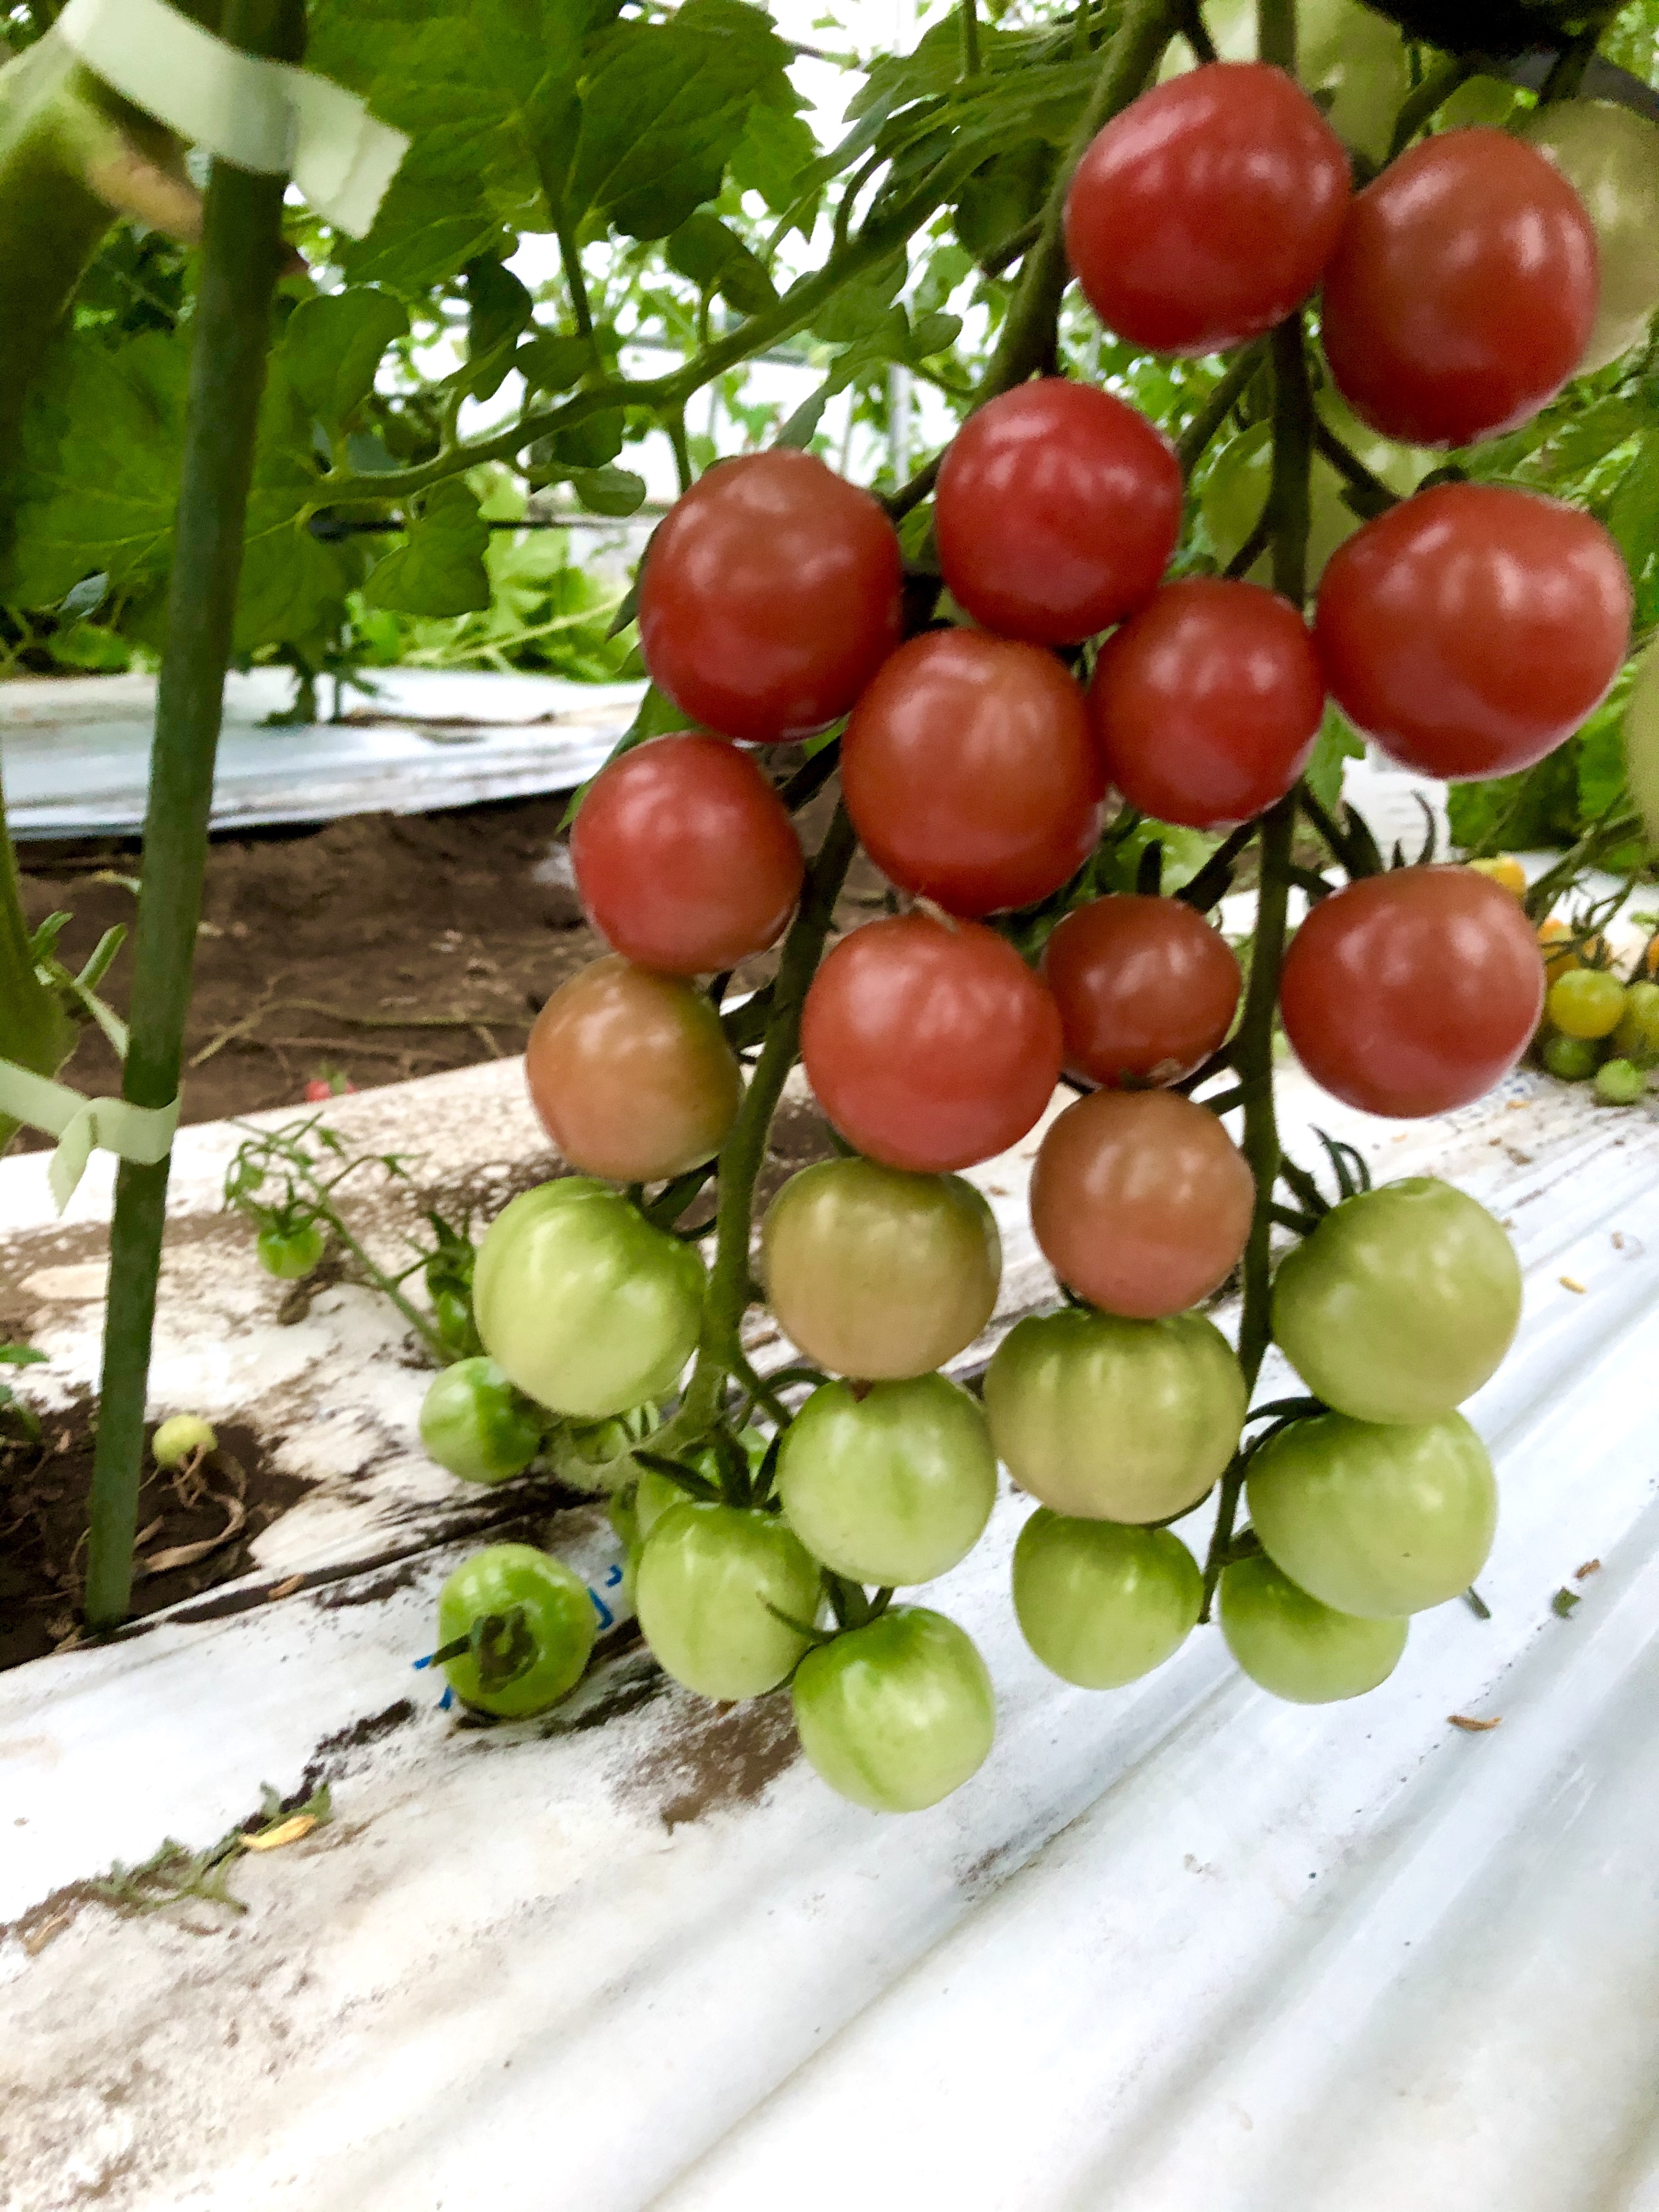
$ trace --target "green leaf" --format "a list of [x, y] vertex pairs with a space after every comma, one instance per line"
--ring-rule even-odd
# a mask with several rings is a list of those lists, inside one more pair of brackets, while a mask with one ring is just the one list
[[588, 342], [580, 337], [539, 333], [520, 346], [514, 364], [524, 378], [528, 391], [558, 394], [579, 383], [592, 362]]
[[1333, 702], [1328, 703], [1323, 722], [1304, 774], [1313, 795], [1328, 811], [1334, 812], [1340, 802], [1344, 760], [1364, 756], [1365, 743]]
[[698, 210], [669, 237], [664, 251], [670, 265], [706, 293], [717, 292], [741, 313], [759, 313], [776, 303], [776, 292], [762, 263], [745, 244], [712, 214]]
[[605, 516], [623, 517], [635, 514], [646, 496], [647, 487], [644, 479], [629, 471], [608, 466], [574, 472], [568, 480], [580, 503], [587, 511]]
[[[559, 432], [532, 449], [532, 456], [542, 465], [550, 465], [554, 471], [599, 470], [612, 460], [622, 449], [625, 434], [625, 417], [622, 409], [610, 409], [595, 414], [568, 429]], [[540, 450], [544, 445], [546, 450], [544, 458]]]
[[497, 259], [483, 256], [467, 264], [465, 278], [467, 306], [468, 389], [479, 398], [492, 398], [514, 365], [514, 349], [519, 336], [532, 319], [533, 301], [526, 288]]
[[910, 329], [910, 349], [915, 359], [924, 360], [947, 349], [954, 343], [963, 327], [961, 318], [948, 313], [933, 312], [919, 317]]
[[1044, 203], [1054, 159], [1052, 149], [1042, 140], [1033, 138], [994, 156], [969, 177], [958, 197], [955, 221], [957, 237], [976, 261], [985, 258], [1040, 211]]
[[[774, 214], [781, 215], [803, 195], [805, 173], [817, 157], [819, 149], [810, 127], [798, 114], [759, 101], [750, 110], [742, 135], [731, 154], [729, 167], [731, 179], [739, 191], [757, 191]], [[816, 194], [802, 214], [803, 234], [809, 237], [817, 203]]]
[[363, 599], [371, 606], [427, 616], [454, 616], [482, 609], [489, 605], [489, 580], [483, 562], [490, 534], [479, 515], [477, 498], [460, 479], [449, 479], [433, 488], [410, 530], [407, 543], [377, 562], [363, 587]]
[[280, 350], [284, 369], [295, 392], [312, 416], [332, 429], [344, 425], [373, 390], [379, 364], [388, 345], [409, 331], [409, 317], [401, 302], [379, 287], [362, 286], [301, 301], [287, 323]]
[[1659, 434], [1646, 437], [1615, 490], [1607, 515], [1607, 526], [1622, 550], [1633, 578], [1639, 581], [1656, 551], [1659, 551]]
[[907, 276], [907, 257], [900, 250], [859, 280], [845, 286], [830, 299], [813, 323], [813, 334], [830, 343], [870, 343], [889, 346], [895, 353], [902, 354], [908, 342], [908, 331], [902, 310], [892, 304]]

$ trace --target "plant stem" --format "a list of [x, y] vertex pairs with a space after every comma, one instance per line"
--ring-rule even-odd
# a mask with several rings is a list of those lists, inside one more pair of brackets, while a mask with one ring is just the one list
[[1264, 342], [1259, 342], [1239, 353], [1202, 404], [1197, 414], [1176, 441], [1176, 448], [1183, 478], [1187, 478], [1260, 368], [1267, 349]]
[[678, 489], [682, 495], [691, 488], [695, 477], [688, 446], [684, 408], [668, 410], [662, 421], [672, 446], [675, 461]]
[[585, 278], [575, 240], [567, 223], [561, 220], [556, 233], [564, 276], [570, 298], [577, 333], [587, 344], [594, 376], [602, 381], [605, 376], [605, 365], [597, 340]]
[[1297, 67], [1297, 11], [1295, 0], [1257, 0], [1258, 55], [1262, 63], [1273, 64], [1294, 76]]
[[[201, 896], [224, 678], [232, 645], [246, 513], [280, 250], [284, 179], [252, 174], [216, 161], [208, 192], [185, 435], [137, 924], [130, 1044], [123, 1096], [142, 1107], [163, 1107], [177, 1095]], [[128, 1610], [149, 1364], [169, 1164], [120, 1165], [113, 1220], [85, 1607], [93, 1627], [113, 1626]], [[222, 34], [228, 42], [261, 57], [297, 60], [304, 45], [304, 0], [229, 0]]]
[[975, 0], [958, 0], [962, 57], [961, 81], [966, 82], [978, 76], [981, 67], [978, 20]]
[[1408, 95], [1399, 112], [1385, 161], [1393, 161], [1409, 144], [1419, 129], [1431, 119], [1454, 91], [1474, 72], [1474, 62], [1468, 57], [1455, 57], [1442, 63]]

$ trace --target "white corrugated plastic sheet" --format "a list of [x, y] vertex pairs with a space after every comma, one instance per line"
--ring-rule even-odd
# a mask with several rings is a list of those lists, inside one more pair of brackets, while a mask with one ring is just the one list
[[[720, 1710], [667, 1685], [638, 1649], [611, 1647], [571, 1704], [540, 1723], [460, 1729], [410, 1662], [430, 1644], [433, 1596], [479, 1506], [419, 1456], [413, 1421], [424, 1380], [366, 1294], [339, 1288], [285, 1329], [239, 1226], [210, 1212], [234, 1133], [211, 1126], [182, 1134], [156, 1374], [157, 1410], [242, 1411], [317, 1487], [263, 1539], [245, 1610], [198, 1601], [109, 1649], [72, 1651], [0, 1677], [0, 2201], [6, 2212], [473, 2212], [495, 2203], [528, 2212], [846, 2212], [847, 2205], [1022, 2212], [1659, 2212], [1659, 1126], [1525, 1073], [1449, 1121], [1398, 1127], [1347, 1114], [1288, 1069], [1282, 1089], [1290, 1143], [1307, 1158], [1310, 1118], [1361, 1145], [1382, 1176], [1429, 1168], [1451, 1175], [1511, 1224], [1528, 1285], [1520, 1343], [1470, 1411], [1498, 1459], [1504, 1510], [1481, 1622], [1461, 1602], [1419, 1619], [1398, 1674], [1368, 1700], [1315, 1711], [1275, 1704], [1238, 1677], [1209, 1632], [1138, 1687], [1091, 1696], [1047, 1676], [1021, 1645], [1006, 1595], [1006, 1558], [1026, 1505], [1005, 1493], [981, 1549], [930, 1594], [980, 1640], [998, 1686], [1000, 1733], [982, 1772], [928, 1814], [883, 1820], [836, 1799], [796, 1756], [784, 1700]], [[39, 1156], [0, 1165], [1, 1263], [63, 1389], [94, 1374], [105, 1183], [89, 1177], [65, 1227], [52, 1224]], [[71, 1886], [173, 1835], [198, 1847], [307, 1772], [333, 1780], [335, 1822], [234, 1872], [246, 1916], [193, 1905], [121, 1920]], [[342, 1100], [334, 1122], [356, 1140], [418, 1150], [481, 1188], [539, 1146], [513, 1062]], [[1031, 1141], [981, 1170], [1010, 1246], [1002, 1322], [1048, 1294], [1022, 1219]], [[602, 1587], [611, 1556], [597, 1512], [558, 1536]]]

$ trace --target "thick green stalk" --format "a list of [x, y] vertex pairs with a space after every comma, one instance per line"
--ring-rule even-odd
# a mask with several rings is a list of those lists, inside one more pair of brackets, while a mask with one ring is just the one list
[[1188, 476], [1252, 381], [1264, 358], [1266, 345], [1259, 342], [1237, 354], [1175, 445], [1183, 478]]
[[[281, 239], [283, 179], [254, 175], [216, 162], [209, 191], [164, 659], [161, 676], [136, 937], [131, 1024], [123, 1095], [135, 1104], [161, 1108], [178, 1093], [225, 676], [231, 649], [258, 413], [264, 378]], [[168, 1174], [166, 1160], [150, 1168], [123, 1162], [116, 1188], [85, 1609], [93, 1627], [114, 1626], [128, 1610], [149, 1364]], [[294, 61], [303, 49], [304, 0], [229, 0], [224, 36], [254, 54]]]
[[975, 0], [958, 0], [962, 59], [961, 80], [966, 82], [978, 76], [981, 66], [978, 16]]

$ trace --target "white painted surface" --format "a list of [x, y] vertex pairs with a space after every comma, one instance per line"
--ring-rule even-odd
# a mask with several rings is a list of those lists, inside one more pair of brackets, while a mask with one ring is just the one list
[[[1318, 1711], [1276, 1705], [1239, 1680], [1210, 1632], [1142, 1686], [1095, 1698], [1048, 1678], [1021, 1646], [1006, 1597], [1006, 1557], [1025, 1506], [1005, 1495], [983, 1547], [929, 1595], [981, 1641], [1000, 1693], [999, 1744], [979, 1777], [933, 1812], [887, 1822], [836, 1801], [791, 1753], [777, 1701], [726, 1714], [660, 1682], [636, 1651], [613, 1657], [548, 1722], [458, 1731], [409, 1662], [427, 1647], [462, 1489], [419, 1461], [411, 1426], [423, 1379], [360, 1294], [332, 1291], [299, 1329], [281, 1330], [238, 1228], [204, 1219], [234, 1137], [212, 1126], [184, 1133], [157, 1406], [246, 1407], [322, 1485], [261, 1541], [263, 1577], [418, 1547], [403, 1588], [382, 1568], [325, 1583], [233, 1618], [164, 1624], [109, 1650], [70, 1653], [0, 1678], [0, 1920], [172, 1833], [200, 1845], [319, 1759], [336, 1776], [336, 1825], [236, 1873], [245, 1919], [194, 1906], [139, 1923], [85, 1908], [33, 1952], [49, 1914], [0, 1943], [0, 2204], [7, 2212], [258, 2206], [269, 2212], [470, 2212], [498, 2194], [529, 2212], [840, 2210], [847, 2197], [964, 2212], [1651, 2212], [1659, 2201], [1659, 1876], [1650, 1840], [1659, 1790], [1659, 1127], [1527, 1074], [1448, 1122], [1391, 1126], [1346, 1113], [1287, 1069], [1282, 1095], [1291, 1148], [1310, 1159], [1309, 1117], [1363, 1145], [1383, 1176], [1437, 1168], [1512, 1222], [1528, 1286], [1517, 1350], [1470, 1410], [1498, 1458], [1504, 1506], [1482, 1624], [1460, 1604], [1419, 1620], [1400, 1673], [1368, 1701]], [[357, 1139], [427, 1147], [455, 1176], [533, 1152], [513, 1062], [343, 1100], [330, 1118]], [[38, 1157], [0, 1165], [1, 1261], [34, 1283], [54, 1381], [88, 1373], [94, 1341], [89, 1244], [107, 1192], [89, 1176], [67, 1235], [51, 1230]], [[1022, 1161], [982, 1169], [1011, 1248], [1010, 1311], [1045, 1295], [1041, 1262], [1021, 1239]], [[409, 1696], [415, 1713], [357, 1751], [325, 1743]], [[589, 1518], [558, 1535], [596, 1576], [605, 1558]], [[1595, 1556], [1571, 1619], [1553, 1616], [1551, 1595]], [[1461, 1735], [1450, 1712], [1502, 1717], [1490, 1735]]]

